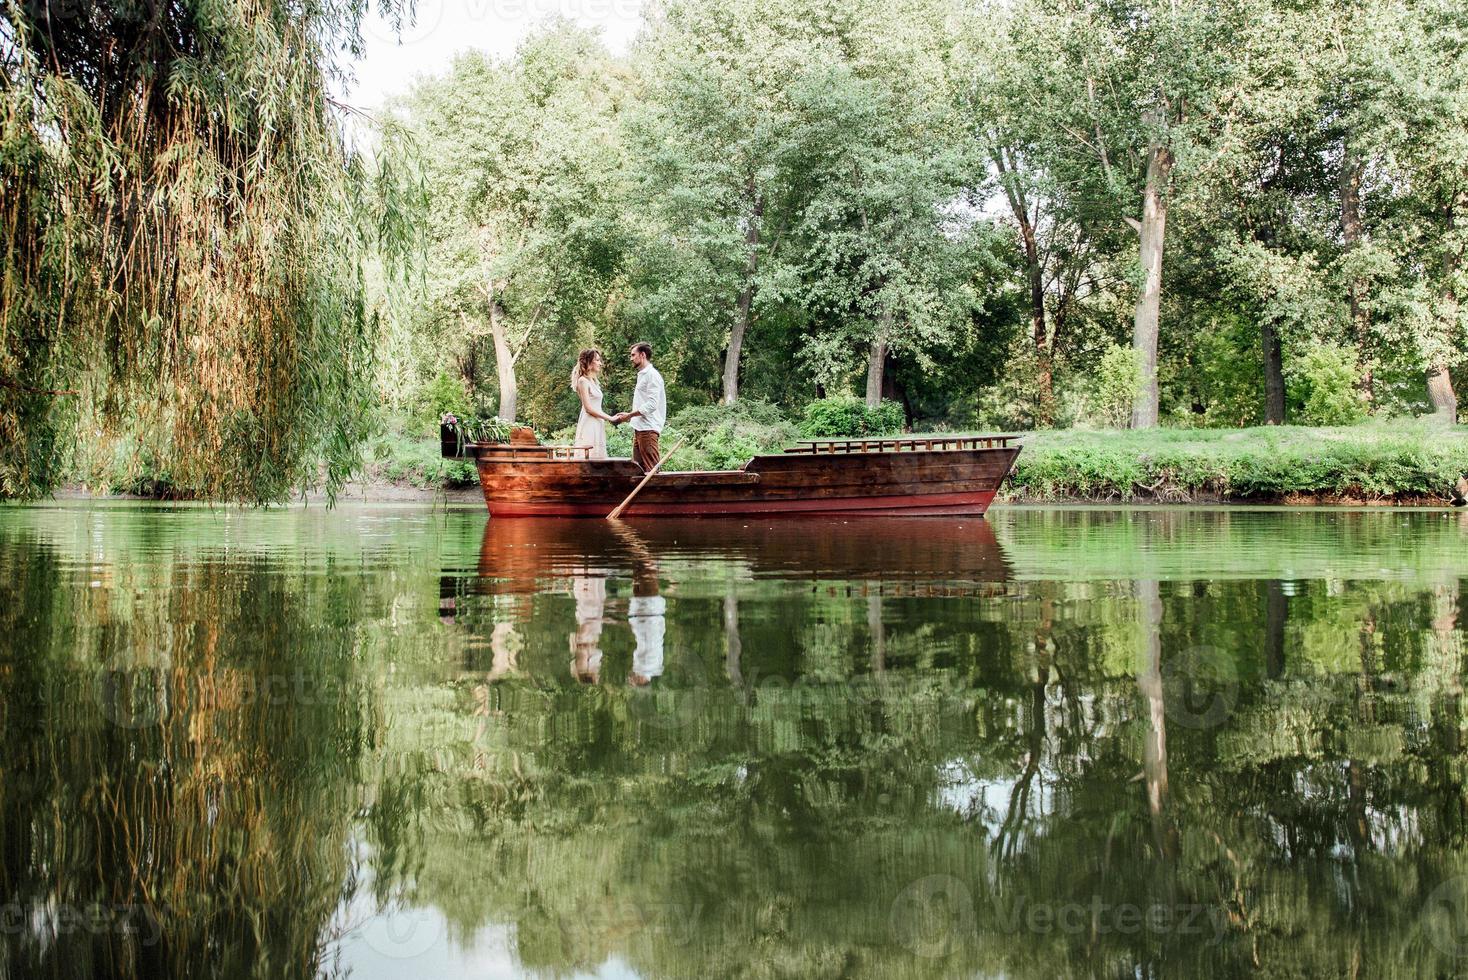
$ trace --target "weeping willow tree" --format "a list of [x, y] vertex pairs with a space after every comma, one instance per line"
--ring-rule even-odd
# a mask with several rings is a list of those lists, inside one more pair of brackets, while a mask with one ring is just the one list
[[[381, 158], [371, 165], [345, 140], [340, 108], [326, 89], [342, 52], [357, 49], [367, 1], [207, 0], [0, 0], [0, 485], [0, 497], [29, 497], [52, 489], [76, 461], [99, 450], [165, 470], [171, 483], [208, 497], [264, 501], [322, 481], [332, 493], [353, 469], [372, 414], [373, 321], [363, 301], [363, 261], [375, 247], [399, 259], [413, 237], [407, 182]], [[390, 16], [399, 16], [398, 0], [386, 0]]]

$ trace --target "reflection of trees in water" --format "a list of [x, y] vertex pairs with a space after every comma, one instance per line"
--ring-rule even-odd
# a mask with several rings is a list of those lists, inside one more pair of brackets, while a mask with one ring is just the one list
[[[452, 910], [462, 936], [486, 922], [512, 921], [525, 965], [559, 971], [593, 967], [615, 954], [647, 974], [847, 974], [892, 976], [977, 971], [1026, 976], [1249, 972], [1380, 975], [1452, 969], [1453, 957], [1426, 940], [1418, 916], [1432, 887], [1464, 863], [1460, 778], [1442, 764], [1459, 741], [1461, 707], [1442, 676], [1462, 670], [1456, 600], [1408, 582], [1279, 581], [1014, 583], [995, 602], [894, 597], [823, 581], [802, 592], [759, 580], [683, 589], [669, 606], [665, 709], [679, 724], [658, 723], [638, 696], [614, 685], [581, 692], [534, 682], [497, 688], [499, 762], [471, 781], [451, 771], [419, 795], [477, 815], [425, 833], [416, 897]], [[927, 905], [923, 928], [960, 933], [940, 944], [896, 911], [927, 880], [958, 883], [968, 912]], [[1376, 610], [1375, 645], [1392, 682], [1365, 684], [1341, 655], [1340, 638], [1358, 635], [1366, 610]], [[524, 621], [528, 636], [565, 629], [564, 597], [539, 596]], [[1032, 929], [1026, 911], [1082, 907], [1078, 930], [1040, 916]], [[1369, 725], [1358, 709], [1363, 689], [1377, 712]], [[610, 602], [626, 601], [627, 583], [613, 580]]]
[[[628, 689], [633, 562], [612, 556], [607, 571], [604, 682], [582, 687], [567, 669], [568, 639], [580, 624], [571, 565], [527, 587], [471, 568], [445, 575], [435, 606], [434, 569], [398, 577], [311, 574], [266, 560], [186, 560], [128, 572], [119, 565], [99, 589], [42, 547], [0, 579], [0, 632], [41, 655], [0, 660], [0, 716], [8, 751], [0, 812], [5, 894], [42, 904], [60, 884], [66, 900], [171, 909], [170, 945], [161, 953], [122, 941], [42, 947], [24, 935], [4, 940], [10, 973], [91, 971], [154, 976], [159, 958], [176, 973], [311, 972], [323, 964], [336, 901], [371, 878], [373, 895], [438, 906], [465, 943], [485, 924], [511, 922], [521, 964], [559, 974], [619, 956], [647, 975], [1198, 975], [1244, 973], [1365, 976], [1452, 973], [1458, 962], [1423, 930], [1422, 909], [1439, 881], [1468, 870], [1464, 842], [1461, 598], [1456, 583], [1413, 566], [1391, 581], [1305, 577], [1284, 582], [1107, 579], [1103, 558], [1116, 544], [1092, 524], [1065, 522], [1033, 546], [1049, 561], [1074, 537], [1073, 580], [991, 581], [955, 596], [913, 574], [891, 591], [843, 545], [852, 576], [787, 580], [685, 554], [661, 562], [667, 605], [667, 671], [649, 691]], [[307, 685], [351, 692], [279, 711], [244, 699], [244, 680], [300, 670]], [[145, 724], [125, 729], [99, 718], [90, 682], [98, 665], [131, 666], [122, 679]], [[1178, 563], [1155, 549], [1221, 548], [1184, 527], [1138, 537], [1165, 571]], [[1118, 929], [1117, 914], [1159, 908], [1171, 927]], [[394, 672], [382, 692], [364, 680], [391, 653]], [[1085, 908], [1078, 928], [1029, 914]], [[367, 856], [361, 868], [346, 853], [356, 817]], [[1225, 711], [1214, 722], [1202, 707], [1222, 691]], [[1015, 567], [1034, 568], [1036, 555], [1012, 548]], [[1377, 540], [1360, 528], [1345, 548]]]
[[0, 971], [12, 976], [108, 975], [121, 977], [311, 975], [327, 966], [323, 942], [339, 900], [355, 874], [347, 848], [361, 760], [375, 739], [370, 689], [360, 680], [356, 634], [340, 625], [340, 610], [360, 604], [360, 581], [297, 573], [264, 559], [113, 566], [104, 573], [79, 570], [35, 538], [0, 538], [0, 553], [11, 557], [0, 580], [0, 630], [12, 645], [0, 674], [5, 790], [0, 796], [0, 895], [27, 914], [19, 933], [7, 917]]

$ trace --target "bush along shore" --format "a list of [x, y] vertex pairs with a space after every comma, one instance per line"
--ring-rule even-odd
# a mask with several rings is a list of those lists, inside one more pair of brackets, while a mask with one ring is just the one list
[[1019, 502], [1303, 503], [1340, 504], [1461, 504], [1468, 489], [1468, 426], [1444, 426], [1413, 420], [1340, 427], [1269, 426], [1235, 430], [1055, 431], [1026, 434], [1021, 455], [1002, 498]]
[[[999, 499], [1011, 502], [1377, 504], [1442, 505], [1462, 501], [1468, 488], [1468, 426], [1443, 427], [1423, 420], [1338, 427], [1267, 426], [1244, 429], [1058, 430], [1022, 433], [1023, 452]], [[732, 408], [714, 406], [684, 409], [673, 416], [662, 438], [665, 449], [688, 437], [667, 465], [678, 470], [735, 468], [757, 453], [778, 451], [802, 437], [894, 434], [899, 423], [887, 410], [864, 413], [847, 405], [814, 407], [799, 421], [790, 420], [773, 407], [756, 403]], [[406, 451], [410, 444], [400, 437], [377, 471], [424, 487], [473, 485], [472, 468], [436, 459], [437, 442]], [[608, 450], [614, 455], [630, 455], [630, 433], [622, 426], [611, 433]], [[570, 430], [550, 434], [549, 441], [569, 441]]]
[[[1445, 426], [1411, 419], [1334, 427], [1269, 426], [1243, 429], [1049, 430], [1021, 433], [1023, 451], [999, 498], [1007, 502], [1379, 504], [1440, 505], [1463, 502], [1468, 486], [1468, 426]], [[780, 451], [800, 438], [891, 435], [901, 431], [901, 408], [892, 402], [869, 410], [858, 400], [835, 398], [812, 403], [797, 420], [762, 402], [684, 408], [672, 416], [661, 440], [665, 451], [683, 442], [667, 463], [669, 470], [735, 469], [755, 454]], [[435, 417], [392, 425], [370, 443], [357, 479], [344, 487], [343, 499], [417, 499], [433, 496], [477, 500], [477, 476], [470, 462], [442, 459]], [[191, 497], [157, 472], [93, 483], [108, 490], [153, 497]], [[631, 432], [624, 426], [610, 430], [608, 444], [612, 456], [630, 456]], [[569, 443], [574, 430], [570, 427], [539, 433], [544, 442]]]

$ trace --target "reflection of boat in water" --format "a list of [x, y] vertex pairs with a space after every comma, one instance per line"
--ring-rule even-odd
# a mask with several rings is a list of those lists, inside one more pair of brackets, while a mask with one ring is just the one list
[[584, 574], [588, 566], [602, 569], [601, 575], [635, 575], [654, 560], [666, 566], [704, 561], [739, 565], [758, 577], [921, 585], [937, 590], [976, 583], [1000, 583], [1009, 578], [1009, 565], [988, 521], [936, 522], [920, 519], [822, 519], [798, 522], [667, 520], [632, 526], [617, 523], [543, 518], [489, 523], [485, 529], [478, 562], [479, 590], [524, 593], [544, 590], [550, 581]]
[[[1010, 436], [954, 436], [948, 437], [853, 440], [810, 440], [782, 453], [755, 456], [740, 469], [727, 471], [664, 472], [655, 473], [624, 514], [629, 517], [793, 515], [892, 516], [982, 516], [1021, 450]], [[487, 507], [495, 517], [555, 516], [604, 517], [642, 481], [643, 471], [629, 459], [579, 459], [575, 447], [470, 442], [459, 446], [445, 440], [444, 454], [475, 460]]]
[[[639, 687], [655, 684], [664, 673], [664, 639], [675, 602], [684, 600], [684, 631], [691, 621], [702, 637], [722, 635], [724, 672], [737, 685], [745, 676], [740, 618], [740, 600], [783, 601], [819, 592], [865, 604], [865, 635], [873, 669], [886, 669], [890, 637], [883, 622], [883, 600], [934, 597], [989, 597], [1005, 594], [1010, 569], [990, 523], [980, 519], [945, 522], [911, 519], [708, 522], [694, 519], [656, 521], [635, 527], [627, 523], [553, 518], [535, 518], [486, 524], [476, 565], [445, 572], [439, 581], [443, 600], [465, 615], [462, 625], [481, 634], [506, 625], [543, 638], [526, 646], [546, 650], [545, 637], [554, 633], [569, 640], [570, 659], [554, 671], [583, 683], [602, 683], [602, 628], [611, 623], [622, 644], [629, 630], [634, 643], [626, 683]], [[773, 628], [785, 642], [800, 623], [782, 618], [805, 606], [783, 608]], [[686, 643], [667, 671], [687, 679]], [[721, 603], [720, 627], [709, 624], [709, 600]]]

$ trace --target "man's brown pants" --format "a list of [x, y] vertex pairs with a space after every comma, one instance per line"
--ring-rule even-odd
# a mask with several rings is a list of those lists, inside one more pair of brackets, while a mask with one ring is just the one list
[[659, 433], [655, 431], [640, 431], [634, 430], [633, 459], [645, 472], [650, 470], [659, 461]]

